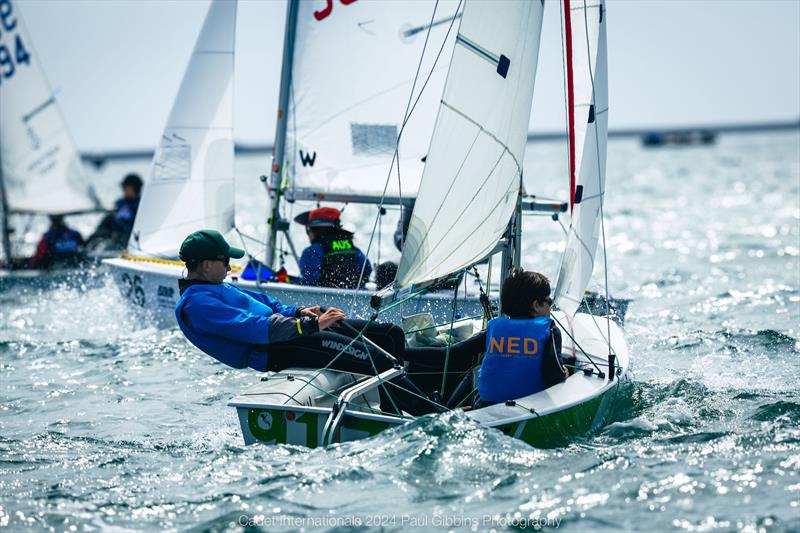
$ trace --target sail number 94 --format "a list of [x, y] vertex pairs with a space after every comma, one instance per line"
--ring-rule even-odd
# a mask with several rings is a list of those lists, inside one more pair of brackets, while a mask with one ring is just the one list
[[[0, 0], [0, 85], [4, 77], [6, 79], [13, 77], [19, 65], [30, 65], [30, 55], [26, 48], [21, 36], [19, 33], [15, 34], [9, 33], [17, 28], [18, 24], [17, 19], [14, 15], [14, 12], [11, 0]], [[8, 39], [4, 38], [8, 35]], [[8, 41], [6, 45], [4, 41]]]

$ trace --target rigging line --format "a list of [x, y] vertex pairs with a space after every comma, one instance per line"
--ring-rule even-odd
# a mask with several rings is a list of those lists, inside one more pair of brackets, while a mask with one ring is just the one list
[[[407, 107], [407, 114], [398, 134], [395, 149], [381, 196], [381, 200], [378, 207], [382, 209], [394, 165], [399, 153], [399, 143], [408, 120], [415, 109], [417, 103], [421, 97], [427, 84], [440, 57], [446, 43], [462, 1], [460, 0], [441, 46], [434, 61], [434, 64], [426, 79], [414, 104], [409, 111]], [[377, 215], [373, 225], [366, 255], [368, 256], [374, 237], [374, 233], [376, 229], [379, 215]], [[367, 263], [362, 265], [362, 270], [359, 277], [359, 280], [363, 279], [363, 274]], [[426, 45], [430, 34], [431, 29], [429, 26], [425, 41]], [[421, 56], [417, 72], [418, 74], [422, 61]], [[356, 296], [354, 293], [351, 303], [355, 303]], [[438, 0], [435, 1], [434, 12], [438, 4]], [[412, 92], [410, 98], [414, 97]]]
[[[608, 264], [604, 217], [604, 197], [601, 193], [600, 200], [600, 217], [603, 248], [605, 293], [606, 301], [608, 307], [610, 303], [608, 276]], [[586, 4], [586, 0], [584, 0], [584, 21], [588, 66], [588, 70], [592, 88], [592, 101], [596, 103], [596, 91], [593, 71], [591, 65], [591, 52], [588, 31], [588, 18]], [[598, 121], [595, 119], [594, 127], [595, 143], [595, 149], [598, 173], [598, 190], [603, 191], [603, 185], [605, 180], [602, 174], [599, 145]], [[600, 47], [603, 45], [600, 41], [600, 35], [603, 30], [603, 3], [601, 1], [598, 7], [599, 11], [598, 20], [598, 32], [597, 53], [600, 54]], [[610, 319], [607, 323], [608, 344], [609, 356], [612, 352], [610, 340]], [[609, 373], [612, 372], [611, 365], [609, 365]], [[605, 110], [608, 111], [608, 105]]]
[[564, 225], [560, 218], [559, 218], [556, 220], [564, 233], [567, 237], [569, 235], [569, 231], [567, 227]]
[[577, 341], [573, 335], [562, 325], [558, 319], [551, 315], [551, 317], [561, 329], [570, 339], [573, 343], [574, 347], [575, 345], [587, 359], [595, 368], [598, 372], [602, 372], [592, 358], [581, 346]]
[[[363, 338], [362, 344], [366, 351], [371, 365], [378, 380], [380, 386], [388, 397], [395, 411], [402, 417], [402, 411], [397, 406], [394, 400], [389, 393], [385, 385], [386, 382], [380, 376], [381, 372], [379, 372], [374, 362], [374, 359], [370, 350], [369, 343], [365, 341], [368, 340], [364, 335], [364, 331], [368, 328], [364, 327], [359, 333], [353, 326], [341, 321], [341, 325], [346, 327], [352, 331], [357, 333], [357, 338]], [[393, 357], [395, 355], [389, 354]]]
[[445, 405], [439, 403], [429, 398], [416, 393], [396, 383], [388, 381], [384, 383], [386, 383], [416, 397], [424, 400], [431, 404], [441, 408], [447, 411], [451, 410]]
[[[371, 320], [367, 320], [364, 326], [357, 336], [350, 340], [348, 344], [342, 348], [336, 356], [323, 367], [322, 367], [309, 379], [312, 381], [316, 379], [322, 372], [326, 370], [342, 355], [355, 343], [359, 336], [363, 335], [363, 333], [372, 322], [374, 320], [370, 319]], [[295, 394], [299, 394], [307, 384], [298, 390]]]
[[444, 395], [447, 374], [447, 370], [449, 365], [449, 358], [453, 339], [452, 338], [453, 327], [454, 325], [457, 306], [458, 291], [459, 287], [458, 284], [455, 284], [452, 309], [449, 332], [448, 333], [448, 338], [444, 364], [442, 377], [441, 394]]
[[[616, 353], [611, 346], [610, 340], [610, 336], [607, 337], [597, 322], [597, 318], [592, 311], [589, 305], [585, 295], [584, 295], [581, 301], [586, 307], [587, 311], [601, 338], [608, 344], [610, 352], [616, 355]], [[606, 308], [609, 314], [605, 316], [606, 320], [611, 320], [610, 315], [611, 307], [610, 309], [610, 304], [607, 299], [606, 304]], [[610, 334], [610, 327], [609, 329], [609, 336]]]

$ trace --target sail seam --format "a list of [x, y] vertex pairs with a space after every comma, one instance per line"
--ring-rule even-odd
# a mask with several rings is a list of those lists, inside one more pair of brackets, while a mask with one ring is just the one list
[[[461, 213], [453, 222], [446, 233], [449, 233], [450, 229], [454, 228], [461, 219], [468, 211], [468, 207], [472, 205], [480, 193], [489, 181], [489, 178], [493, 175], [506, 153], [511, 155], [511, 152], [506, 149], [500, 151], [500, 155], [491, 170], [487, 175], [468, 203], [464, 205]], [[439, 267], [452, 256], [455, 251], [468, 240], [473, 236], [470, 234], [455, 247], [451, 253], [445, 256], [442, 260], [429, 270], [433, 270]], [[487, 215], [487, 219], [502, 203], [502, 201], [498, 201]], [[442, 202], [442, 206], [447, 199], [446, 195]], [[517, 172], [514, 177], [518, 178], [520, 174]], [[413, 272], [420, 270], [418, 266]], [[492, 249], [495, 243], [491, 243]], [[435, 216], [432, 222], [435, 222]], [[416, 249], [420, 250], [421, 246]]]
[[480, 129], [480, 132], [484, 133], [492, 139], [504, 149], [511, 157], [515, 164], [518, 173], [522, 172], [521, 166], [512, 152], [507, 145], [492, 133], [484, 128], [480, 124], [464, 113], [449, 104], [444, 99], [440, 103], [454, 112]]
[[[458, 169], [456, 173], [456, 177], [459, 175], [467, 159], [479, 137], [481, 132], [479, 129]], [[415, 264], [423, 245], [428, 240], [429, 233], [426, 232], [425, 236], [416, 248], [415, 252], [408, 264]], [[442, 201], [431, 220], [431, 226], [435, 222], [441, 212], [442, 208], [444, 205], [444, 201]], [[455, 180], [452, 181], [444, 197], [447, 198], [455, 185]], [[442, 105], [446, 105], [444, 101], [441, 101]]]

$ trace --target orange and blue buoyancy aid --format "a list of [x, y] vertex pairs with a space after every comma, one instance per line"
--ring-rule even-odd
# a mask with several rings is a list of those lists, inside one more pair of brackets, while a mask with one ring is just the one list
[[481, 400], [489, 402], [500, 402], [520, 398], [544, 390], [546, 386], [542, 370], [542, 355], [550, 338], [551, 317], [515, 319], [501, 317], [491, 320], [488, 324], [486, 338], [486, 350], [478, 378], [478, 390]]

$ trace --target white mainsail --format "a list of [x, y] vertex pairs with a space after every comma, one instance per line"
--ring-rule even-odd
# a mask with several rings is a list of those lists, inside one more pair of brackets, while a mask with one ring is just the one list
[[213, 0], [208, 12], [152, 163], [150, 173], [128, 245], [129, 252], [159, 257], [175, 257], [180, 244], [187, 234], [200, 229], [216, 229], [223, 233], [233, 228], [234, 214], [233, 75], [236, 10], [236, 0]]
[[440, 1], [434, 15], [434, 3], [426, 2], [360, 0], [356, 2], [299, 2], [292, 61], [291, 84], [288, 106], [286, 141], [283, 159], [289, 178], [289, 198], [310, 198], [309, 193], [323, 194], [333, 192], [380, 196], [383, 191], [429, 27], [430, 33], [414, 91], [415, 100], [429, 75], [433, 71], [410, 119], [404, 129], [399, 147], [400, 187], [395, 172], [387, 190], [387, 196], [416, 196], [430, 142], [439, 99], [442, 92], [458, 21], [451, 25], [459, 4], [455, 0]]
[[570, 24], [565, 26], [565, 30], [571, 26], [571, 35], [566, 35], [565, 40], [571, 47], [571, 63], [566, 66], [571, 71], [573, 92], [571, 102], [574, 126], [569, 138], [572, 144], [570, 165], [575, 177], [576, 195], [566, 246], [559, 272], [555, 292], [555, 300], [560, 308], [569, 314], [574, 314], [579, 306], [592, 273], [601, 225], [601, 203], [605, 188], [606, 149], [608, 126], [608, 95], [605, 5], [603, 0], [569, 0]]
[[478, 261], [492, 251], [507, 228], [521, 184], [522, 164], [530, 116], [542, 21], [543, 3], [538, 1], [509, 0], [488, 2], [468, 2], [465, 6], [425, 169], [396, 278], [396, 287], [406, 287], [416, 283], [441, 277]]
[[98, 209], [99, 203], [44, 73], [38, 56], [33, 48], [30, 37], [24, 26], [20, 11], [15, 1], [4, 0], [0, 28], [0, 46], [3, 52], [0, 58], [0, 160], [3, 166], [0, 170], [9, 212], [22, 212], [60, 214]]

